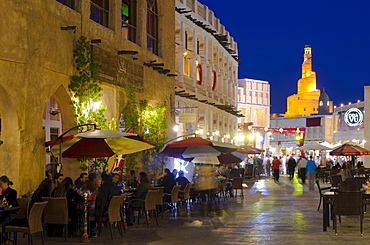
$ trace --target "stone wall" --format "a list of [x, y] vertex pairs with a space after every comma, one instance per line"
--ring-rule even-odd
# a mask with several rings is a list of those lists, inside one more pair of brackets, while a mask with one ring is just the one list
[[[2, 125], [0, 139], [5, 142], [0, 148], [0, 175], [7, 175], [13, 182], [20, 195], [35, 189], [44, 176], [45, 168], [45, 150], [44, 145], [45, 133], [42, 127], [42, 120], [47, 100], [52, 96], [57, 100], [62, 117], [63, 131], [73, 127], [73, 113], [70, 105], [71, 95], [68, 91], [68, 86], [71, 76], [75, 73], [73, 55], [73, 50], [79, 37], [83, 35], [90, 39], [102, 39], [101, 44], [93, 44], [115, 55], [118, 50], [135, 50], [139, 52], [134, 62], [142, 67], [144, 62], [154, 60], [165, 63], [165, 68], [174, 71], [174, 1], [158, 0], [159, 18], [159, 56], [146, 50], [145, 18], [139, 18], [137, 35], [138, 39], [137, 44], [121, 38], [120, 0], [110, 0], [110, 23], [107, 28], [90, 19], [90, 0], [77, 1], [77, 11], [72, 9], [53, 0], [15, 0], [13, 1], [0, 1], [0, 13], [3, 19], [0, 23], [1, 42], [0, 51], [0, 112]], [[171, 99], [174, 89], [174, 79], [161, 74], [148, 67], [143, 67], [143, 92], [137, 97], [149, 99], [153, 103], [165, 100], [171, 105]], [[124, 98], [123, 88], [108, 84], [103, 84], [103, 103], [108, 106], [107, 113], [108, 118], [114, 117], [119, 118], [125, 103]], [[79, 165], [74, 159], [65, 159], [63, 168], [65, 175], [75, 178], [79, 175]], [[146, 16], [146, 0], [138, 0], [138, 16]], [[62, 26], [76, 26], [76, 30], [61, 30]], [[169, 123], [173, 122], [170, 108], [168, 114]]]

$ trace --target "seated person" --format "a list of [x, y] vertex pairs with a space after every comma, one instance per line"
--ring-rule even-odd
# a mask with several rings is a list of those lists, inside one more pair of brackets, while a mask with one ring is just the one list
[[[85, 199], [73, 189], [73, 182], [71, 178], [70, 177], [66, 177], [61, 183], [59, 187], [55, 188], [52, 194], [52, 197], [66, 197], [68, 206], [68, 215], [71, 220], [71, 221], [68, 225], [68, 231], [72, 233], [73, 231], [73, 224], [76, 224], [78, 219], [76, 207], [76, 203], [83, 202], [85, 201]], [[60, 234], [56, 234], [56, 235], [61, 237], [63, 229], [58, 229], [62, 232]], [[48, 234], [50, 230], [51, 231], [52, 230], [48, 229]]]
[[54, 180], [55, 187], [58, 187], [64, 179], [64, 175], [62, 173], [58, 173], [56, 174], [55, 174], [53, 178]]
[[135, 188], [137, 188], [139, 184], [139, 182], [138, 182], [135, 170], [130, 170], [130, 178], [127, 183], [128, 187]]
[[[152, 186], [149, 183], [149, 179], [147, 174], [144, 172], [140, 172], [139, 177], [140, 183], [138, 187], [137, 193], [133, 195], [129, 198], [134, 201], [130, 202], [130, 207], [140, 207], [142, 206], [144, 202], [140, 201], [136, 201], [133, 199], [145, 200], [148, 190], [152, 190]], [[128, 208], [126, 211], [127, 218], [127, 222], [129, 226], [132, 226], [134, 222], [134, 213], [133, 209]]]
[[178, 174], [179, 174], [179, 176], [176, 180], [177, 183], [181, 186], [180, 189], [180, 190], [184, 190], [187, 184], [190, 183], [188, 179], [184, 176], [185, 174], [183, 170], [180, 170]]
[[102, 177], [103, 184], [101, 186], [98, 191], [98, 195], [96, 196], [95, 211], [95, 215], [97, 220], [99, 220], [101, 216], [105, 214], [107, 212], [110, 201], [113, 196], [117, 196], [121, 195], [121, 191], [118, 187], [117, 184], [110, 181], [108, 176], [106, 173], [102, 173], [101, 177]]
[[[165, 168], [163, 171], [163, 176], [159, 184], [159, 186], [163, 186], [164, 188], [164, 193], [171, 194], [172, 190], [176, 183], [174, 177], [168, 168]], [[170, 202], [171, 200], [171, 196], [169, 195], [164, 195], [163, 200], [165, 202]]]
[[[19, 206], [17, 200], [17, 191], [11, 188], [10, 185], [13, 185], [13, 181], [12, 183], [7, 176], [1, 176], [0, 179], [0, 201], [6, 200], [9, 206], [11, 206], [15, 207]], [[12, 214], [8, 215], [1, 215], [0, 218], [0, 224], [6, 224], [10, 221], [17, 218], [17, 214]]]
[[35, 202], [43, 202], [42, 197], [50, 197], [51, 195], [53, 184], [52, 180], [48, 179], [43, 179], [40, 184], [33, 194], [30, 201], [29, 210], [27, 211], [30, 211], [32, 207]]
[[86, 181], [88, 180], [88, 176], [87, 173], [81, 173], [78, 179], [76, 179], [74, 183], [74, 187], [77, 189], [81, 189]]

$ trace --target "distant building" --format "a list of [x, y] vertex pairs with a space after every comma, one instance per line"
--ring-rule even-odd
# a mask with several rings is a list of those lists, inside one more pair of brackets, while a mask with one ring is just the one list
[[244, 116], [238, 119], [238, 123], [248, 123], [252, 122], [253, 126], [260, 127], [269, 127], [270, 103], [270, 85], [268, 81], [256, 80], [254, 79], [244, 78], [238, 80], [238, 108]]
[[292, 95], [287, 98], [287, 111], [283, 116], [287, 117], [304, 116], [309, 116], [313, 114], [325, 114], [333, 112], [333, 103], [329, 99], [328, 95], [323, 91], [322, 97], [320, 94], [320, 90], [316, 88], [316, 73], [312, 69], [312, 50], [311, 46], [307, 44], [304, 49], [304, 60], [302, 64], [302, 77], [298, 81], [298, 89], [297, 94]]
[[[245, 116], [238, 119], [238, 124], [240, 128], [244, 131], [250, 126], [262, 128], [270, 127], [270, 121], [269, 117], [270, 113], [270, 85], [268, 81], [256, 80], [254, 79], [244, 78], [238, 80], [238, 110]], [[256, 142], [252, 143], [257, 147], [262, 148], [266, 148], [268, 145], [268, 138], [266, 132], [260, 137], [253, 137]]]

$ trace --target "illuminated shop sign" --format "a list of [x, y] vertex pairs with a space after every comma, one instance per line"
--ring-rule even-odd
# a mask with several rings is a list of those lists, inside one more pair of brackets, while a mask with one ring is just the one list
[[362, 111], [357, 108], [352, 108], [346, 111], [344, 116], [344, 120], [347, 125], [351, 127], [356, 127], [362, 124], [363, 122], [364, 116]]

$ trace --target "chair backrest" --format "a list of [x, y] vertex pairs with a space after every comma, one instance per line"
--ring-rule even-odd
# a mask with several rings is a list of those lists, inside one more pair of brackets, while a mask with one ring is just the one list
[[340, 175], [332, 175], [331, 177], [330, 175], [330, 180], [333, 187], [338, 187], [339, 185], [342, 181], [342, 176]]
[[158, 190], [156, 201], [156, 205], [163, 205], [163, 195], [164, 187], [154, 187], [153, 190]]
[[322, 190], [319, 183], [319, 180], [317, 180], [315, 181], [319, 191], [320, 196], [322, 196]]
[[358, 191], [353, 192], [351, 191], [347, 192], [343, 192], [339, 191], [334, 200], [334, 210], [337, 216], [338, 215], [361, 215], [363, 211], [362, 198], [362, 192]]
[[181, 186], [174, 186], [171, 192], [171, 203], [175, 203], [178, 202], [178, 194], [180, 187]]
[[161, 191], [157, 190], [149, 190], [147, 193], [145, 200], [145, 210], [148, 211], [152, 210], [156, 210], [156, 201], [158, 194]]
[[29, 214], [28, 225], [29, 223], [29, 233], [31, 234], [43, 231], [42, 218], [43, 211], [47, 204], [48, 204], [47, 200], [46, 202], [37, 202], [33, 205]]
[[187, 184], [184, 190], [184, 198], [182, 199], [186, 200], [190, 199], [190, 195], [191, 183], [187, 183]]
[[235, 189], [242, 189], [242, 185], [244, 178], [242, 177], [234, 177], [232, 183], [232, 188]]
[[48, 203], [45, 208], [44, 213], [44, 223], [47, 224], [68, 224], [68, 206], [66, 197], [42, 197], [42, 200], [48, 202]]
[[19, 218], [20, 219], [28, 219], [28, 209], [30, 201], [30, 199], [28, 198], [17, 198], [17, 201], [20, 208], [18, 212]]
[[121, 221], [121, 209], [126, 196], [122, 195], [119, 195], [121, 196], [113, 196], [109, 204], [108, 209], [108, 214], [109, 222], [111, 223]]

